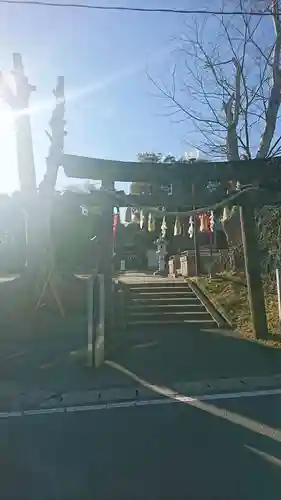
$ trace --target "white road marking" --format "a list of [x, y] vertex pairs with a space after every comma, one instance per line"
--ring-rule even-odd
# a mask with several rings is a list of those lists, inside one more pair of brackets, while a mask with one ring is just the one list
[[206, 401], [217, 400], [230, 399], [234, 399], [252, 397], [259, 397], [275, 395], [281, 395], [281, 387], [276, 389], [268, 389], [249, 391], [237, 392], [223, 393], [213, 394], [209, 394], [197, 397], [189, 397], [185, 396], [178, 394], [180, 395], [171, 396], [175, 399], [180, 402], [185, 402]]
[[281, 388], [275, 389], [261, 390], [215, 394], [208, 394], [196, 397], [190, 397], [178, 394], [166, 397], [162, 397], [154, 399], [142, 400], [120, 401], [99, 404], [70, 406], [64, 407], [42, 408], [29, 410], [0, 412], [0, 419], [5, 419], [15, 417], [35, 416], [44, 415], [49, 415], [66, 413], [85, 412], [103, 410], [110, 410], [122, 408], [135, 408], [147, 406], [168, 404], [177, 403], [185, 403], [195, 405], [205, 401], [211, 401], [243, 398], [256, 397], [276, 396], [281, 395]]
[[[42, 410], [44, 413], [45, 414], [62, 413], [64, 412], [64, 408], [63, 407], [59, 407], [57, 408], [48, 408], [40, 409], [24, 410], [22, 413], [27, 416], [38, 415], [42, 414]], [[20, 416], [22, 416], [21, 414]]]
[[15, 358], [23, 355], [26, 354], [26, 350], [22, 351], [18, 351], [13, 353], [6, 356], [6, 359], [13, 359]]
[[245, 445], [245, 449], [246, 448], [253, 453], [259, 456], [265, 460], [271, 463], [280, 467], [281, 467], [281, 461], [279, 458], [264, 452], [260, 450], [249, 445]]

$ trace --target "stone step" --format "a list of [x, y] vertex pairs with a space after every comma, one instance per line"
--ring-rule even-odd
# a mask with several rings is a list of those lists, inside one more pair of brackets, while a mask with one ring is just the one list
[[152, 282], [145, 282], [147, 281], [141, 282], [132, 282], [126, 283], [126, 286], [137, 288], [146, 287], [155, 287], [160, 288], [162, 287], [173, 288], [177, 286], [184, 286], [188, 287], [190, 285], [185, 281], [184, 280], [180, 281], [175, 280], [173, 281]]
[[165, 303], [171, 302], [172, 300], [175, 301], [180, 301], [184, 300], [188, 301], [189, 298], [192, 301], [198, 301], [197, 297], [195, 295], [191, 294], [187, 295], [180, 292], [181, 293], [173, 294], [172, 298], [169, 294], [160, 294], [156, 293], [150, 294], [136, 294], [125, 297], [125, 300], [127, 304], [133, 302], [131, 301], [140, 300], [144, 301], [147, 303], [151, 303], [152, 300], [157, 301], [165, 301]]
[[166, 292], [172, 294], [178, 291], [189, 292], [193, 293], [188, 285], [178, 285], [173, 287], [165, 286], [140, 286], [136, 287], [134, 286], [130, 286], [129, 289], [132, 292], [138, 293], [149, 292], [157, 292], [162, 293]]
[[194, 295], [195, 296], [183, 296], [181, 295], [176, 297], [173, 295], [172, 297], [168, 295], [166, 296], [157, 297], [137, 298], [133, 298], [129, 301], [128, 299], [128, 305], [131, 303], [138, 305], [143, 305], [143, 304], [147, 305], [152, 304], [150, 305], [156, 304], [162, 305], [177, 304], [194, 305], [196, 304], [201, 305], [201, 303], [198, 298]]
[[156, 311], [154, 312], [168, 311], [172, 313], [177, 311], [184, 312], [186, 311], [188, 313], [193, 311], [198, 312], [207, 310], [205, 308], [200, 302], [192, 304], [181, 303], [179, 304], [175, 303], [171, 304], [172, 303], [161, 304], [157, 303], [151, 304], [148, 302], [146, 303], [136, 304], [132, 304], [128, 305], [129, 313], [130, 315], [132, 311]]
[[160, 289], [154, 289], [150, 290], [146, 289], [140, 290], [130, 290], [130, 294], [129, 295], [136, 297], [140, 297], [144, 295], [151, 296], [165, 296], [174, 297], [179, 294], [182, 296], [195, 296], [194, 292], [187, 288], [177, 288], [172, 291]]
[[190, 319], [183, 318], [179, 320], [178, 318], [174, 317], [171, 319], [164, 319], [159, 317], [158, 319], [139, 319], [129, 320], [127, 323], [128, 326], [141, 325], [161, 325], [161, 324], [165, 325], [169, 324], [174, 325], [193, 324], [199, 327], [216, 327], [217, 325], [214, 320], [209, 317], [209, 319], [201, 320], [194, 319]]
[[140, 321], [144, 320], [155, 321], [163, 320], [172, 321], [179, 321], [192, 320], [195, 322], [200, 322], [206, 320], [213, 320], [207, 311], [193, 311], [187, 312], [189, 311], [177, 311], [173, 312], [171, 311], [149, 311], [130, 311], [128, 317], [128, 321]]

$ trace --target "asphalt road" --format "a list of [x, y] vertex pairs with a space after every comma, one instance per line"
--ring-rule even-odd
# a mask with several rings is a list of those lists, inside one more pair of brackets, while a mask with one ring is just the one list
[[100, 410], [61, 414], [15, 417], [0, 420], [0, 498], [7, 500], [112, 500], [169, 500], [173, 499], [182, 500], [280, 500], [281, 479], [281, 396], [268, 397], [219, 400], [198, 403], [198, 407], [180, 403]]

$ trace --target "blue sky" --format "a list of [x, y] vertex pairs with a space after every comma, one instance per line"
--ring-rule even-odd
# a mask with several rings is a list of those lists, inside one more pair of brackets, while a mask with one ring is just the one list
[[[39, 110], [32, 117], [35, 156], [38, 182], [42, 178], [45, 168], [44, 160], [48, 149], [48, 142], [44, 132], [51, 114], [52, 93], [58, 75], [64, 75], [67, 95], [66, 114], [68, 135], [65, 145], [65, 152], [112, 159], [133, 160], [140, 151], [160, 151], [181, 155], [187, 149], [182, 140], [187, 124], [175, 126], [163, 112], [162, 105], [146, 75], [145, 68], [158, 77], [164, 75], [170, 64], [169, 55], [173, 45], [172, 39], [182, 28], [185, 17], [176, 15], [105, 12], [37, 7], [0, 5], [0, 67], [4, 70], [10, 69], [12, 52], [18, 52], [22, 54], [27, 74], [31, 83], [37, 85], [37, 90], [32, 97], [31, 106], [39, 106]], [[17, 180], [14, 145], [11, 126], [1, 120], [0, 135], [2, 130], [2, 144], [0, 148], [1, 191], [13, 189]], [[193, 2], [186, 0], [171, 2], [167, 0], [122, 0], [122, 5], [135, 6], [176, 7], [192, 8]], [[61, 173], [58, 188], [68, 182]], [[107, 0], [106, 5], [115, 3]], [[202, 0], [200, 7], [205, 6]]]

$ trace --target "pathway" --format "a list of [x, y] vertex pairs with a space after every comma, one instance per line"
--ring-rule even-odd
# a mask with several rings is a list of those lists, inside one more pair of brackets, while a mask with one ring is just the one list
[[[145, 324], [131, 325], [126, 329], [118, 332], [119, 345], [106, 364], [96, 371], [87, 366], [87, 324], [85, 316], [68, 314], [64, 320], [58, 315], [47, 315], [43, 309], [33, 321], [7, 322], [4, 318], [0, 318], [0, 412], [18, 409], [27, 409], [68, 403], [75, 404], [113, 400], [132, 399], [137, 395], [147, 397], [147, 386], [163, 386], [173, 390], [184, 387], [187, 392], [193, 394], [217, 390], [236, 390], [243, 387], [253, 389], [276, 387], [281, 386], [279, 374], [281, 373], [281, 351], [242, 339], [238, 334], [217, 328], [214, 324], [210, 325], [199, 323], [164, 324], [153, 325]], [[146, 283], [171, 283], [166, 278], [145, 276]], [[133, 278], [127, 274], [123, 279], [129, 281]], [[226, 381], [226, 385], [222, 386], [221, 381]], [[177, 283], [184, 283], [181, 279]]]

